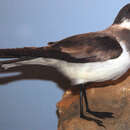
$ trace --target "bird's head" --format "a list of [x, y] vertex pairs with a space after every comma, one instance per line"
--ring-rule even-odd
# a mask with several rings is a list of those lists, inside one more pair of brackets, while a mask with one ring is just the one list
[[113, 24], [123, 24], [125, 26], [129, 26], [130, 29], [130, 3], [126, 5], [119, 11], [119, 12], [116, 18], [115, 19]]

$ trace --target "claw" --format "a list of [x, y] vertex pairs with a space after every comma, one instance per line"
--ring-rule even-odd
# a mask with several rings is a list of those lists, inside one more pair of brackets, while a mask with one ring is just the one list
[[101, 126], [105, 128], [104, 124], [103, 126], [103, 121], [89, 117], [88, 117], [84, 115], [80, 115], [80, 117], [84, 119], [89, 121], [93, 121], [99, 126]]
[[98, 112], [90, 111], [91, 110], [87, 111], [89, 113], [99, 118], [105, 119], [106, 118], [114, 118], [113, 113], [109, 112]]

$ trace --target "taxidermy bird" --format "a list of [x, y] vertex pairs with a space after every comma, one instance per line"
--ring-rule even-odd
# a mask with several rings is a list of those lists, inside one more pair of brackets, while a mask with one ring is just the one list
[[130, 4], [128, 4], [122, 8], [111, 26], [106, 29], [102, 31], [94, 32], [72, 36], [62, 40], [48, 43], [48, 46], [42, 47], [28, 47], [24, 48], [4, 49], [0, 49], [0, 58], [19, 58], [20, 61], [12, 63], [6, 64], [2, 64], [1, 67], [7, 70], [7, 69], [24, 65], [43, 65], [55, 67], [58, 70], [64, 75], [69, 78], [73, 86], [80, 86], [80, 117], [90, 121], [95, 121], [98, 125], [103, 126], [103, 122], [100, 120], [91, 118], [85, 115], [83, 111], [83, 97], [86, 105], [86, 112], [93, 114], [99, 118], [104, 117], [113, 117], [113, 113], [107, 112], [102, 112], [102, 116], [98, 113], [92, 113], [89, 107], [86, 94], [86, 87], [88, 83], [93, 82], [103, 82], [109, 80], [115, 80], [122, 76], [130, 67]]

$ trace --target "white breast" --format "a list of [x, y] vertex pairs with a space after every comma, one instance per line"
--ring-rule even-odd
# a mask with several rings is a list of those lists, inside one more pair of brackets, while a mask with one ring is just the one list
[[[121, 76], [129, 69], [130, 65], [130, 56], [126, 49], [125, 45], [122, 43], [120, 43], [121, 46], [123, 50], [122, 54], [117, 58], [102, 62], [84, 63], [68, 63], [64, 61], [60, 61], [58, 67], [64, 74], [72, 80], [73, 84], [80, 84], [86, 82], [99, 82], [109, 80], [114, 80], [120, 77]], [[63, 63], [60, 63], [61, 62]]]

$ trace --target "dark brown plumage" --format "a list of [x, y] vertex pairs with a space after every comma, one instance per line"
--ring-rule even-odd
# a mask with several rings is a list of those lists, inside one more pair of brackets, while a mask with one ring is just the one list
[[113, 24], [119, 24], [125, 20], [126, 19], [130, 19], [130, 14], [129, 16], [130, 12], [130, 4], [128, 4], [122, 8], [119, 12], [116, 18], [115, 19]]
[[30, 57], [34, 57], [34, 58], [38, 57], [42, 57], [59, 59], [71, 62], [79, 62], [77, 63], [89, 62], [104, 61], [110, 59], [116, 58], [117, 57], [121, 54], [122, 50], [116, 39], [112, 37], [105, 35], [97, 33], [91, 33], [87, 34], [82, 34], [70, 37], [60, 41], [49, 44], [49, 46], [47, 47], [38, 47], [40, 48], [32, 47], [21, 48], [11, 49], [0, 49], [0, 57], [5, 57], [9, 58], [14, 57], [12, 58]]
[[55, 43], [56, 44], [52, 44], [51, 47], [54, 48], [58, 49], [62, 52], [69, 54], [72, 57], [78, 59], [86, 59], [88, 63], [89, 62], [104, 61], [105, 61], [109, 59], [112, 59], [117, 57], [121, 54], [122, 50], [118, 42], [115, 38], [105, 35], [101, 33], [102, 34], [96, 33], [90, 33], [86, 34], [82, 34], [74, 36], [68, 38]]

